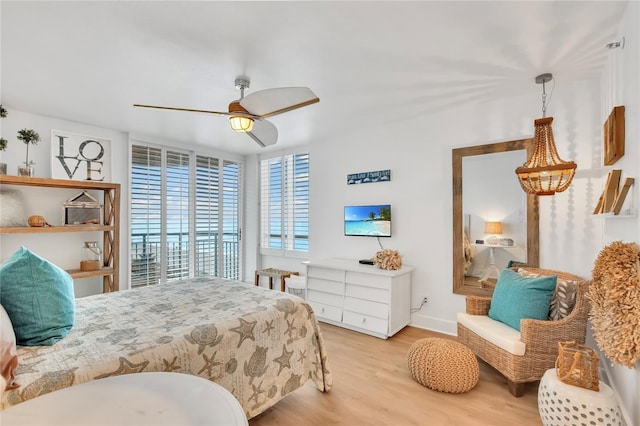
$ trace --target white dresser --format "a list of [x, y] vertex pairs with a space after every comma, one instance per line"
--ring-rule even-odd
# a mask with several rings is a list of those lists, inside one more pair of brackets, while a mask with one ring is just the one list
[[395, 271], [384, 270], [372, 265], [363, 265], [352, 259], [325, 259], [327, 260], [305, 262], [307, 269], [307, 302], [311, 305], [318, 320], [385, 339], [395, 334], [410, 322], [411, 266], [405, 266]]

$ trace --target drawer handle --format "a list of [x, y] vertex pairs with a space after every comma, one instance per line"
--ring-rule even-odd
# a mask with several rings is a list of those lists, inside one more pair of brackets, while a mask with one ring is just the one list
[[366, 322], [366, 318], [363, 318], [362, 321], [362, 323], [365, 323]]
[[321, 309], [321, 313], [324, 313], [325, 312], [325, 308], [323, 306]]

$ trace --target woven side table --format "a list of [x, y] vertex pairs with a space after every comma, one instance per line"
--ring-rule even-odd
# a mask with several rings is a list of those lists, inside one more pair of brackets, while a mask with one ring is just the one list
[[452, 340], [440, 338], [424, 338], [413, 343], [408, 352], [408, 368], [413, 378], [422, 385], [437, 391], [452, 393], [464, 393], [474, 388], [479, 380], [479, 367], [476, 357], [468, 347]]
[[622, 425], [622, 417], [613, 392], [610, 387], [603, 383], [599, 383], [600, 391], [594, 391], [567, 384], [559, 380], [555, 369], [549, 369], [544, 374], [540, 381], [538, 393], [538, 408], [544, 426], [579, 426], [585, 424], [589, 425], [593, 424], [609, 426]]

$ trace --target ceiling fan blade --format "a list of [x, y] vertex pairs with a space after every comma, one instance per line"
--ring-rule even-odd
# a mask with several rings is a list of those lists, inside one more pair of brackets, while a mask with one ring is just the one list
[[267, 89], [254, 92], [246, 96], [240, 100], [240, 104], [250, 113], [263, 117], [269, 117], [319, 102], [319, 98], [307, 87], [287, 87], [285, 88], [279, 88]]
[[267, 146], [275, 144], [277, 142], [278, 132], [276, 127], [270, 122], [266, 120], [254, 120], [253, 129], [249, 132], [245, 132], [263, 148]]
[[[134, 107], [149, 108], [167, 110], [171, 110], [191, 112], [195, 112], [212, 114], [219, 115], [227, 115], [225, 116], [232, 115], [228, 112], [223, 112], [206, 110], [194, 109], [183, 108], [171, 107], [158, 106], [152, 105], [137, 104], [133, 104]], [[249, 114], [248, 116], [254, 117], [253, 114]]]

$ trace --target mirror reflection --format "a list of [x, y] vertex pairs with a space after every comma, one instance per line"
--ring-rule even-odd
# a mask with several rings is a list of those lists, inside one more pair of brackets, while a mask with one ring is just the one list
[[510, 264], [524, 263], [538, 265], [538, 221], [535, 196], [527, 196], [521, 188], [513, 170], [526, 161], [527, 151], [533, 143], [528, 139], [456, 149], [453, 150], [454, 233], [453, 237], [454, 293], [465, 294], [490, 295], [493, 291], [500, 271]]

